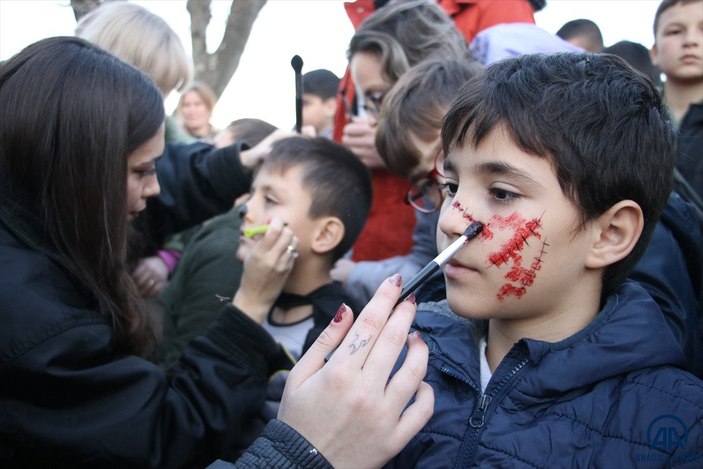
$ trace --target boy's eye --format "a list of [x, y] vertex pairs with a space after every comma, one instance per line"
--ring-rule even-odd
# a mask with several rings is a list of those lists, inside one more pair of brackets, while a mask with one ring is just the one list
[[672, 29], [665, 31], [665, 35], [675, 35], [680, 33], [683, 31], [679, 28], [676, 28]]
[[264, 199], [266, 204], [276, 204], [278, 203], [277, 200], [276, 200], [270, 196], [265, 196]]
[[455, 196], [458, 189], [458, 184], [449, 182], [445, 182], [440, 184], [439, 185], [444, 197], [448, 197], [450, 198]]
[[520, 197], [520, 195], [510, 191], [504, 189], [498, 188], [492, 188], [488, 191], [497, 201], [504, 202], [509, 202], [514, 200]]

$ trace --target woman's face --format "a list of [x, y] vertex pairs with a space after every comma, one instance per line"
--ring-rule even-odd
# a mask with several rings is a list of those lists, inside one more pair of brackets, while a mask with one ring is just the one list
[[135, 219], [146, 206], [146, 200], [150, 197], [157, 196], [160, 192], [160, 187], [156, 175], [156, 170], [155, 166], [157, 158], [161, 156], [164, 150], [164, 125], [162, 124], [157, 133], [129, 155], [127, 165], [127, 216], [130, 221]]
[[351, 57], [350, 64], [350, 70], [354, 83], [363, 97], [364, 105], [367, 115], [375, 121], [378, 117], [381, 101], [393, 84], [383, 75], [381, 62], [380, 58], [377, 54], [369, 52], [357, 52]]
[[189, 131], [194, 132], [208, 128], [211, 115], [211, 113], [205, 102], [197, 91], [190, 91], [184, 96], [181, 108], [181, 112], [185, 126]]

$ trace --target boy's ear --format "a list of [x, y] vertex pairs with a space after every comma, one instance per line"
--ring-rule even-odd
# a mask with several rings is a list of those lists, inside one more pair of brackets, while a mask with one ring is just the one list
[[632, 251], [642, 232], [644, 223], [642, 210], [638, 204], [631, 200], [622, 200], [614, 205], [597, 219], [592, 226], [594, 238], [590, 253], [586, 261], [586, 268], [604, 268], [624, 258]]
[[337, 108], [337, 104], [336, 97], [331, 97], [324, 100], [323, 104], [326, 115], [328, 118], [333, 117], [336, 113]]
[[658, 61], [658, 53], [656, 43], [650, 48], [649, 52], [650, 58], [653, 65], [658, 67], [659, 66]]
[[345, 233], [345, 228], [344, 224], [338, 217], [321, 217], [317, 223], [317, 228], [314, 230], [311, 242], [311, 250], [316, 253], [323, 254], [330, 252], [342, 241]]

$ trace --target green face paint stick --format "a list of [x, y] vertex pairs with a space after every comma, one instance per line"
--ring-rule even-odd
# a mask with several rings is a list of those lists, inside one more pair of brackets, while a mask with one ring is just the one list
[[243, 231], [243, 236], [249, 238], [251, 238], [255, 236], [264, 234], [268, 230], [269, 226], [268, 224], [263, 224], [265, 225], [262, 225], [250, 228]]

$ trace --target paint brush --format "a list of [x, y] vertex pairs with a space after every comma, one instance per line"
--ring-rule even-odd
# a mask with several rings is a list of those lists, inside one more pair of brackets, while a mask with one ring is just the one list
[[466, 243], [477, 236], [481, 231], [483, 227], [483, 223], [475, 221], [469, 225], [463, 234], [448, 247], [441, 252], [404, 286], [397, 302], [396, 306], [405, 299], [420, 286], [425, 282], [435, 273], [443, 267]]
[[302, 129], [302, 106], [303, 86], [301, 73], [303, 65], [303, 59], [298, 55], [294, 55], [291, 61], [291, 65], [295, 73], [295, 104], [296, 118], [295, 129], [298, 134], [300, 134]]
[[[403, 301], [415, 290], [430, 277], [444, 266], [467, 242], [474, 238], [482, 231], [483, 223], [475, 221], [469, 225], [461, 237], [460, 237], [448, 247], [440, 253], [403, 287], [399, 298], [395, 305], [396, 306]], [[324, 358], [325, 363], [329, 361], [336, 349], [335, 349]]]

